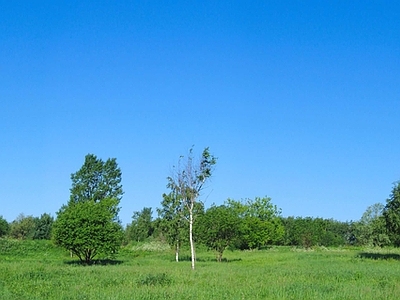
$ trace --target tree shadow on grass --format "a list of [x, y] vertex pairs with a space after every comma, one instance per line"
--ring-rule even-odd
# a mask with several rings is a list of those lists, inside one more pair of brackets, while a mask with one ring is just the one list
[[[212, 258], [208, 257], [209, 258], [196, 258], [196, 261], [199, 262], [218, 262], [216, 258]], [[240, 258], [230, 259], [226, 258], [222, 258], [222, 261], [220, 262], [226, 263], [238, 261], [242, 261], [242, 259]], [[179, 257], [179, 261], [191, 261], [191, 256], [189, 255], [184, 255], [186, 256], [181, 256]]]
[[72, 260], [64, 261], [64, 264], [71, 265], [91, 266], [96, 265], [106, 266], [109, 265], [119, 265], [125, 262], [121, 260], [102, 259], [96, 259], [98, 260], [93, 260], [89, 263], [88, 263], [84, 261], [76, 260]]
[[399, 260], [400, 262], [400, 254], [388, 253], [375, 253], [363, 252], [358, 254], [358, 257], [363, 258], [371, 259], [376, 260]]

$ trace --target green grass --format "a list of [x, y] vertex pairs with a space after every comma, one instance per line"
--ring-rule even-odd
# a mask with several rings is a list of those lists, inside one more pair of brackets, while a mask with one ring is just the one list
[[400, 252], [396, 250], [350, 249], [332, 249], [320, 248], [309, 251], [284, 247], [277, 247], [261, 251], [227, 252], [223, 254], [227, 261], [216, 263], [214, 253], [198, 249], [196, 271], [190, 269], [189, 253], [185, 252], [181, 255], [185, 260], [178, 263], [174, 262], [174, 252], [164, 250], [146, 251], [130, 247], [125, 248], [115, 261], [105, 261], [89, 266], [82, 266], [65, 251], [55, 247], [47, 241], [32, 241], [20, 242], [0, 240], [0, 299], [364, 299], [398, 299], [400, 292]]

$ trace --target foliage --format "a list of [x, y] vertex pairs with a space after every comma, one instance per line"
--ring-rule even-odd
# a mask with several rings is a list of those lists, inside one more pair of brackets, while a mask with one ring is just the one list
[[4, 216], [0, 216], [0, 238], [4, 236], [8, 235], [10, 228], [10, 226], [8, 222], [2, 217]]
[[386, 223], [386, 227], [389, 233], [391, 239], [396, 246], [400, 246], [400, 181], [395, 183], [393, 187], [390, 195], [386, 202], [386, 205], [384, 209], [383, 213]]
[[36, 218], [35, 221], [36, 225], [35, 227], [35, 231], [33, 237], [33, 239], [45, 239], [49, 240], [51, 237], [52, 226], [54, 222], [54, 218], [50, 215], [46, 213], [43, 213], [40, 218]]
[[317, 218], [305, 217], [306, 218], [298, 217], [297, 218], [291, 217], [286, 218], [281, 218], [285, 228], [285, 233], [283, 239], [283, 245], [300, 246], [306, 248], [310, 248], [314, 246], [338, 246], [347, 244], [349, 234], [350, 224], [337, 221], [330, 219]]
[[79, 171], [71, 175], [72, 183], [70, 200], [67, 205], [62, 207], [57, 214], [57, 218], [53, 225], [53, 237], [55, 242], [78, 256], [80, 260], [89, 264], [95, 256], [100, 254], [109, 255], [115, 254], [119, 248], [122, 240], [123, 232], [122, 228], [118, 220], [119, 203], [123, 193], [121, 183], [121, 172], [116, 162], [116, 159], [108, 159], [105, 163], [94, 155], [88, 154], [85, 158], [85, 162]]
[[168, 244], [175, 249], [175, 257], [176, 261], [179, 261], [179, 252], [183, 240], [187, 240], [186, 233], [188, 229], [187, 222], [185, 222], [185, 218], [188, 219], [188, 213], [186, 207], [182, 205], [178, 195], [172, 192], [171, 193], [162, 195], [163, 199], [161, 203], [161, 208], [158, 208], [157, 210], [159, 218], [159, 227]]
[[183, 166], [181, 162], [184, 158], [182, 155], [177, 168], [174, 168], [175, 172], [171, 177], [167, 177], [168, 182], [167, 187], [178, 196], [177, 198], [182, 206], [186, 207], [189, 211], [199, 199], [202, 190], [206, 182], [211, 176], [217, 159], [209, 152], [208, 146], [203, 152], [199, 164], [196, 164], [193, 157], [193, 149], [190, 149], [189, 154]]
[[355, 223], [355, 234], [356, 240], [358, 245], [365, 245], [382, 247], [390, 244], [390, 240], [386, 228], [385, 219], [383, 215], [384, 205], [380, 203], [376, 203], [375, 205], [369, 206], [363, 214], [359, 222]]
[[32, 216], [25, 216], [24, 214], [20, 214], [10, 225], [10, 237], [18, 239], [32, 239], [35, 233], [36, 227], [36, 221], [34, 217]]
[[168, 182], [167, 187], [170, 188], [173, 194], [177, 195], [177, 200], [179, 200], [179, 206], [181, 211], [187, 210], [188, 214], [189, 230], [189, 239], [191, 251], [192, 270], [195, 266], [195, 254], [193, 234], [193, 224], [194, 224], [196, 204], [200, 202], [199, 198], [206, 182], [212, 175], [217, 159], [209, 151], [208, 147], [203, 150], [199, 163], [194, 160], [193, 153], [193, 148], [190, 149], [188, 157], [183, 161], [184, 157], [182, 155], [177, 168], [174, 168], [174, 172], [171, 177], [167, 177]]
[[62, 207], [57, 214], [58, 216], [53, 225], [53, 237], [56, 244], [70, 251], [74, 254], [83, 262], [90, 263], [96, 255], [100, 254], [107, 255], [113, 255], [117, 253], [122, 241], [122, 228], [120, 224], [114, 220], [113, 208], [119, 201], [115, 199], [102, 199], [102, 201], [97, 203], [93, 201], [81, 202]]
[[222, 260], [223, 253], [228, 246], [238, 237], [240, 226], [240, 218], [231, 207], [222, 205], [220, 206], [213, 206], [206, 210], [206, 212], [199, 219], [199, 224], [197, 228], [198, 235], [202, 243], [204, 243], [208, 248], [217, 251], [217, 259], [220, 263]]
[[126, 229], [126, 242], [135, 241], [139, 242], [143, 241], [152, 235], [154, 228], [152, 222], [152, 209], [149, 207], [144, 207], [141, 212], [136, 211], [133, 213], [132, 220], [131, 224], [128, 225]]
[[[70, 203], [86, 202], [87, 201], [99, 202], [103, 199], [113, 198], [118, 200], [118, 203], [121, 200], [123, 193], [121, 182], [121, 178], [122, 174], [120, 169], [118, 166], [115, 158], [109, 159], [105, 162], [92, 154], [86, 155], [84, 163], [80, 170], [71, 175], [72, 185], [71, 190]], [[117, 215], [118, 211], [115, 212]]]
[[51, 231], [54, 220], [48, 213], [43, 213], [40, 218], [31, 216], [25, 216], [24, 214], [20, 214], [9, 226], [9, 236], [16, 239], [50, 239], [51, 235]]
[[277, 206], [272, 204], [270, 197], [256, 197], [254, 200], [248, 199], [241, 201], [230, 199], [226, 200], [226, 205], [232, 209], [240, 219], [239, 238], [236, 246], [242, 249], [254, 249], [264, 247], [264, 246], [278, 243], [282, 238], [284, 234], [284, 228], [279, 217], [281, 213]]
[[248, 216], [243, 219], [241, 230], [242, 242], [242, 248], [247, 249], [259, 249], [268, 245], [276, 244], [282, 237], [284, 232], [284, 228], [278, 218], [276, 218], [269, 220], [262, 220], [256, 217]]

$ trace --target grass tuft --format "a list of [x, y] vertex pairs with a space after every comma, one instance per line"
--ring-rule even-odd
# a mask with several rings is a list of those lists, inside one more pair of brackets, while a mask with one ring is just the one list
[[171, 284], [172, 280], [166, 273], [160, 273], [156, 274], [149, 274], [139, 278], [137, 282], [140, 285], [154, 286], [157, 285], [163, 286], [167, 286]]

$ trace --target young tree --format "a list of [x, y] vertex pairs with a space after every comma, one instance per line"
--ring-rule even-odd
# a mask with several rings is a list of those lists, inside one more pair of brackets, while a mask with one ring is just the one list
[[381, 247], [389, 244], [390, 242], [387, 232], [385, 224], [385, 220], [383, 214], [384, 209], [384, 205], [380, 203], [376, 203], [375, 205], [369, 206], [363, 214], [359, 222], [355, 224], [356, 231], [355, 231], [357, 242], [358, 244], [363, 245], [377, 246]]
[[161, 230], [165, 237], [169, 245], [174, 248], [175, 252], [175, 259], [177, 263], [179, 260], [179, 253], [182, 241], [184, 237], [186, 227], [184, 221], [184, 216], [186, 215], [182, 210], [183, 208], [179, 196], [171, 192], [171, 193], [162, 195], [163, 199], [161, 203], [161, 208], [158, 208], [157, 210], [160, 221], [159, 225]]
[[347, 222], [341, 222], [330, 219], [303, 217], [289, 217], [281, 219], [284, 226], [285, 232], [283, 240], [283, 245], [297, 246], [301, 246], [308, 249], [315, 245], [332, 246], [337, 246], [354, 243], [353, 238], [354, 239], [352, 231], [352, 224]]
[[10, 228], [10, 226], [8, 222], [2, 217], [4, 216], [0, 216], [0, 238], [4, 236], [8, 235]]
[[33, 238], [36, 227], [36, 221], [34, 217], [32, 216], [25, 216], [25, 215], [21, 213], [10, 225], [10, 235], [12, 238], [21, 239], [31, 239]]
[[240, 226], [240, 219], [233, 209], [224, 205], [219, 206], [212, 206], [199, 218], [199, 222], [197, 227], [197, 231], [201, 241], [210, 249], [217, 251], [217, 261], [221, 262], [222, 260], [223, 253], [228, 246], [238, 237]]
[[386, 227], [390, 235], [391, 240], [393, 241], [396, 246], [400, 246], [400, 237], [399, 239], [400, 233], [400, 181], [395, 183], [392, 189], [390, 196], [387, 200], [386, 206], [385, 207], [383, 213], [386, 223]]
[[187, 158], [181, 156], [178, 166], [174, 168], [173, 173], [168, 179], [168, 183], [167, 187], [170, 188], [173, 193], [177, 195], [181, 205], [181, 207], [187, 209], [189, 226], [189, 237], [191, 252], [191, 266], [193, 270], [195, 267], [195, 253], [193, 235], [194, 213], [197, 204], [200, 200], [199, 198], [207, 180], [211, 177], [217, 160], [209, 151], [208, 147], [204, 149], [199, 162], [196, 162], [193, 156], [193, 148], [190, 149], [189, 154]]
[[154, 229], [152, 222], [152, 208], [148, 207], [144, 207], [141, 212], [137, 211], [133, 213], [131, 225], [130, 223], [127, 228], [128, 241], [133, 240], [138, 242], [143, 241], [152, 235]]
[[108, 159], [105, 163], [94, 155], [88, 154], [85, 158], [84, 164], [79, 171], [71, 175], [72, 183], [70, 200], [67, 205], [62, 207], [57, 214], [57, 218], [53, 225], [53, 238], [56, 244], [60, 245], [78, 256], [82, 262], [90, 263], [95, 256], [101, 253], [107, 254], [115, 254], [120, 246], [122, 235], [122, 228], [118, 220], [119, 203], [123, 193], [121, 183], [121, 172], [116, 162], [116, 158]]
[[259, 248], [277, 242], [283, 238], [284, 232], [284, 228], [279, 217], [281, 212], [276, 205], [273, 205], [269, 197], [257, 197], [253, 200], [248, 198], [244, 201], [238, 201], [230, 199], [226, 200], [226, 205], [234, 210], [241, 219], [240, 236], [240, 248], [250, 249]]
[[54, 218], [50, 215], [46, 213], [43, 213], [40, 218], [35, 218], [36, 223], [35, 230], [33, 237], [33, 239], [45, 239], [49, 240], [51, 238], [51, 234], [52, 226], [54, 222]]

